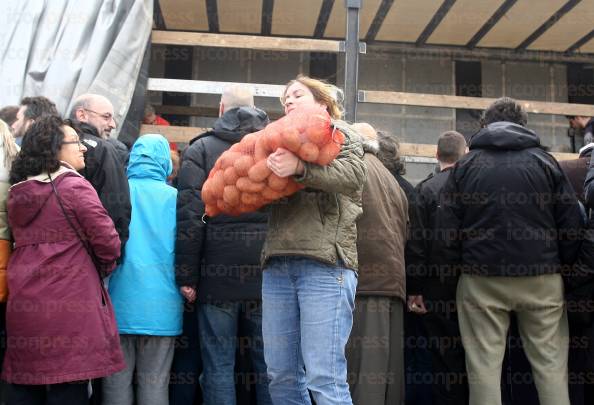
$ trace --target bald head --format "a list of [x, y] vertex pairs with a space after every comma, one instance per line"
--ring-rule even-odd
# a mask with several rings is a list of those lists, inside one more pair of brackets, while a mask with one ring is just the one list
[[254, 107], [253, 93], [250, 87], [243, 85], [237, 84], [225, 88], [221, 98], [220, 111], [219, 110], [220, 115], [224, 114], [227, 111], [234, 108], [245, 107]]
[[99, 134], [103, 138], [108, 138], [110, 133], [116, 126], [114, 119], [114, 109], [112, 104], [108, 98], [98, 94], [87, 93], [76, 98], [70, 112], [70, 118], [90, 125], [96, 128]]
[[366, 140], [377, 140], [378, 136], [376, 131], [370, 124], [363, 122], [359, 123], [354, 123], [351, 127], [357, 132]]

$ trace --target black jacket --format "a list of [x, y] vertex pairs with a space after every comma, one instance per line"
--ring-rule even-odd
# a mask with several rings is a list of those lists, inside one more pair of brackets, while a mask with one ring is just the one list
[[113, 221], [121, 241], [122, 255], [119, 260], [123, 257], [125, 245], [129, 235], [129, 225], [131, 217], [131, 207], [128, 181], [124, 167], [120, 160], [118, 153], [112, 145], [99, 137], [95, 128], [85, 123], [77, 123], [82, 132], [83, 142], [87, 149], [84, 155], [85, 167], [81, 173], [91, 184], [96, 191], [104, 207]]
[[130, 152], [125, 144], [117, 139], [113, 138], [107, 138], [106, 141], [112, 145], [113, 145], [123, 166], [126, 168], [128, 163], [129, 155]]
[[176, 281], [179, 286], [197, 286], [198, 302], [204, 302], [261, 299], [261, 278], [260, 255], [266, 236], [268, 215], [262, 212], [249, 213], [238, 217], [219, 215], [203, 222], [204, 204], [200, 195], [202, 186], [219, 156], [249, 133], [255, 132], [265, 127], [269, 121], [265, 112], [254, 108], [241, 107], [229, 110], [216, 121], [214, 129], [195, 138], [184, 153], [178, 177], [176, 263]]
[[419, 245], [412, 242], [412, 238], [416, 229], [418, 229], [420, 221], [418, 203], [418, 195], [415, 187], [396, 171], [389, 170], [406, 195], [408, 202], [409, 232], [405, 248], [406, 285], [406, 295], [416, 295], [420, 294], [422, 280], [417, 277], [417, 269], [419, 265], [424, 259], [424, 251], [419, 249]]
[[571, 265], [575, 261], [580, 243], [581, 216], [578, 203], [568, 180], [553, 157], [542, 150], [539, 139], [533, 131], [509, 122], [496, 122], [482, 129], [471, 140], [469, 153], [461, 159], [453, 169], [444, 189], [438, 212], [438, 227], [456, 232], [448, 242], [449, 254], [458, 259], [463, 273], [489, 276], [530, 276], [560, 272], [562, 265]]
[[451, 251], [446, 248], [447, 239], [449, 235], [446, 229], [441, 229], [437, 219], [440, 196], [446, 184], [451, 172], [451, 167], [437, 173], [432, 173], [416, 186], [416, 205], [418, 220], [411, 230], [409, 242], [409, 248], [411, 259], [407, 267], [408, 275], [413, 284], [410, 295], [423, 295], [426, 301], [437, 300], [451, 300], [455, 295], [455, 291], [458, 275], [456, 270], [458, 261], [457, 256], [452, 256]]

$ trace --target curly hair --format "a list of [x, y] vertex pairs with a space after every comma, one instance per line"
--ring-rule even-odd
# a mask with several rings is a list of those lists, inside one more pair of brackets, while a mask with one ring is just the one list
[[387, 169], [396, 174], [402, 175], [406, 174], [405, 166], [400, 157], [400, 143], [397, 137], [380, 131], [377, 132], [379, 146], [379, 150], [377, 157]]
[[64, 133], [63, 126], [72, 126], [71, 122], [67, 120], [63, 120], [57, 116], [49, 115], [37, 119], [29, 128], [24, 135], [21, 146], [21, 150], [12, 164], [9, 181], [12, 185], [25, 180], [30, 176], [34, 176], [43, 173], [52, 173], [59, 169], [60, 163], [58, 157], [64, 138]]
[[493, 102], [485, 111], [481, 119], [481, 125], [486, 126], [492, 123], [504, 121], [511, 122], [523, 126], [527, 125], [528, 118], [527, 114], [521, 105], [514, 99], [507, 97], [501, 97]]
[[37, 96], [35, 97], [26, 97], [22, 99], [20, 105], [27, 107], [24, 111], [24, 115], [26, 118], [35, 120], [41, 117], [51, 115], [55, 116], [59, 116], [56, 106], [52, 101], [45, 97], [41, 96]]

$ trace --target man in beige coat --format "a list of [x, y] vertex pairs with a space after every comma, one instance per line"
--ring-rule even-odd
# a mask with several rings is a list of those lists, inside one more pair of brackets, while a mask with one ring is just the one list
[[353, 403], [365, 405], [399, 405], [404, 403], [403, 320], [403, 308], [405, 297], [405, 274], [404, 251], [407, 236], [408, 202], [405, 194], [391, 174], [375, 155], [379, 149], [373, 128], [367, 124], [355, 124], [354, 128], [364, 137], [364, 160], [368, 173], [362, 196], [363, 213], [357, 223], [357, 251], [359, 258], [359, 273], [353, 327], [346, 351], [349, 380]]

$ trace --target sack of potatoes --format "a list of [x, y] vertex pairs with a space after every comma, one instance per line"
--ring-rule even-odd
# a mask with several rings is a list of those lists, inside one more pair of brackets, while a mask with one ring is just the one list
[[344, 134], [332, 126], [330, 117], [325, 109], [316, 106], [312, 107], [296, 108], [288, 114], [257, 132], [249, 134], [222, 154], [216, 162], [201, 190], [201, 196], [204, 203], [206, 215], [212, 217], [221, 214], [236, 216], [257, 210], [263, 206], [299, 191], [303, 186], [294, 181], [291, 177], [277, 177], [267, 166], [266, 159], [280, 147], [292, 152], [304, 161], [322, 166], [330, 164], [337, 156], [345, 139]]

